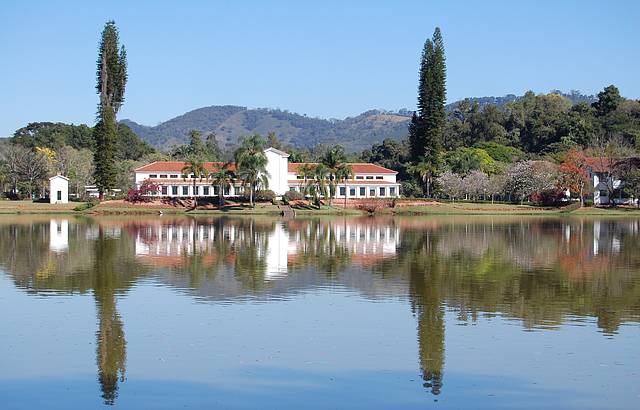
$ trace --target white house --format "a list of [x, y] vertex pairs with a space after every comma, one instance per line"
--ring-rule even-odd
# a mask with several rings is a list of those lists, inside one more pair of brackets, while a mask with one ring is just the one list
[[49, 178], [49, 182], [50, 204], [64, 204], [68, 203], [68, 191], [69, 179], [61, 175], [57, 175]]
[[[135, 183], [139, 187], [144, 180], [149, 180], [159, 185], [158, 197], [218, 197], [218, 187], [212, 185], [211, 181], [204, 179], [196, 178], [194, 174], [184, 175], [181, 170], [188, 164], [184, 162], [168, 161], [158, 161], [135, 169]], [[400, 193], [400, 184], [396, 180], [397, 172], [378, 165], [366, 163], [351, 163], [352, 178], [339, 184], [336, 193], [336, 198], [387, 198], [398, 197]], [[269, 148], [264, 151], [267, 158], [268, 188], [275, 192], [277, 196], [282, 196], [288, 191], [302, 191], [306, 183], [305, 177], [299, 173], [304, 163], [288, 163], [289, 154], [274, 148]], [[224, 195], [229, 196], [243, 195], [244, 191], [240, 181], [236, 181], [232, 186], [225, 190]], [[221, 162], [205, 162], [205, 168], [212, 173], [225, 165]], [[235, 164], [226, 165], [231, 172], [236, 171]]]
[[605, 205], [613, 203], [618, 204], [629, 204], [634, 202], [634, 199], [629, 197], [624, 191], [624, 182], [619, 179], [614, 178], [609, 171], [613, 166], [611, 161], [607, 159], [593, 158], [587, 158], [586, 166], [593, 191], [593, 199], [595, 205]]

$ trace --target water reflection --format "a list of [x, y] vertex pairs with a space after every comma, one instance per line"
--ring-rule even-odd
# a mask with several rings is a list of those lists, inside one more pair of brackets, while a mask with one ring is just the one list
[[640, 253], [638, 247], [640, 220], [585, 220], [501, 218], [367, 218], [278, 220], [255, 218], [106, 218], [95, 219], [21, 218], [0, 221], [0, 266], [22, 290], [39, 294], [92, 292], [97, 310], [96, 357], [98, 378], [105, 404], [115, 404], [119, 384], [125, 381], [127, 355], [123, 319], [117, 309], [117, 299], [144, 277], [210, 302], [244, 299], [280, 300], [310, 289], [341, 286], [374, 300], [393, 298], [406, 299], [416, 318], [419, 367], [425, 390], [438, 396], [444, 387], [446, 311], [453, 311], [460, 322], [473, 324], [481, 315], [499, 315], [519, 319], [528, 330], [553, 329], [573, 318], [596, 317], [598, 326], [606, 336], [614, 336], [623, 322], [640, 320]]

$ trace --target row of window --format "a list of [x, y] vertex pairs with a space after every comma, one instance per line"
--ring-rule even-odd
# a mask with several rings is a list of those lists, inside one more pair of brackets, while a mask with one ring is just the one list
[[150, 179], [154, 179], [159, 177], [161, 179], [165, 179], [169, 178], [176, 179], [180, 177], [184, 179], [189, 177], [192, 178], [196, 178], [196, 177], [193, 173], [189, 176], [188, 176], [184, 174], [180, 175], [176, 174], [150, 174], [149, 177]]
[[[189, 193], [189, 186], [161, 186], [160, 191], [161, 195], [184, 196], [197, 196], [201, 195], [204, 196], [208, 196], [212, 195], [217, 196], [219, 193], [219, 186], [202, 186], [191, 187], [194, 191], [193, 193]], [[230, 191], [229, 187], [225, 187], [222, 195], [229, 195]], [[235, 194], [240, 194], [244, 188], [241, 187], [236, 187]]]
[[[384, 179], [383, 176], [377, 176], [369, 175], [365, 176], [361, 175], [356, 175], [355, 178], [357, 180], [382, 180]], [[304, 179], [304, 176], [301, 175], [297, 175], [295, 179], [302, 180]], [[330, 179], [329, 175], [328, 177], [327, 175], [326, 179]]]
[[[367, 192], [367, 187], [350, 187], [348, 197], [365, 197]], [[377, 187], [378, 196], [382, 197], [387, 196], [387, 187]], [[347, 187], [339, 187], [339, 196], [343, 197], [346, 196], [347, 191]], [[388, 190], [389, 196], [394, 197], [396, 196], [396, 187], [389, 187]], [[376, 187], [369, 187], [369, 197], [376, 197]], [[298, 191], [298, 188], [295, 186], [291, 186], [288, 188], [292, 191]], [[300, 187], [299, 191], [303, 193], [304, 188]], [[358, 192], [358, 195], [355, 193]]]

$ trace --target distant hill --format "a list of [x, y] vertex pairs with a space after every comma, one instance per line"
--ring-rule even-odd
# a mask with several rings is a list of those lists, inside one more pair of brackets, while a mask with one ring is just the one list
[[[174, 145], [187, 142], [189, 131], [196, 129], [204, 133], [215, 132], [222, 147], [228, 149], [235, 146], [240, 136], [255, 133], [266, 134], [273, 131], [284, 144], [302, 148], [314, 146], [318, 144], [342, 144], [349, 151], [356, 151], [364, 149], [387, 138], [401, 139], [407, 135], [407, 128], [412, 112], [404, 108], [398, 111], [371, 110], [354, 117], [349, 117], [343, 120], [314, 118], [292, 112], [275, 109], [248, 109], [247, 107], [226, 105], [204, 107], [189, 112], [154, 126], [145, 126], [128, 119], [121, 121], [145, 141], [159, 148], [166, 149]], [[490, 97], [470, 98], [483, 106], [490, 104], [501, 106], [522, 97], [514, 95], [509, 95], [502, 97]], [[582, 101], [592, 102], [596, 98], [573, 92], [564, 95], [575, 103]], [[447, 110], [453, 110], [459, 101], [447, 105]]]

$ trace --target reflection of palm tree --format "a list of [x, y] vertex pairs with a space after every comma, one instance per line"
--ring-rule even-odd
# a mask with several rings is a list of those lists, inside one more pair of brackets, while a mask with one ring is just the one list
[[102, 229], [100, 229], [99, 237], [95, 244], [95, 270], [94, 297], [96, 301], [99, 320], [99, 329], [97, 333], [97, 343], [96, 358], [98, 369], [98, 378], [101, 386], [102, 394], [105, 404], [114, 405], [118, 389], [118, 381], [123, 382], [125, 377], [126, 344], [122, 321], [116, 307], [115, 292], [118, 285], [116, 276], [113, 269], [117, 259], [117, 239], [105, 239]]

